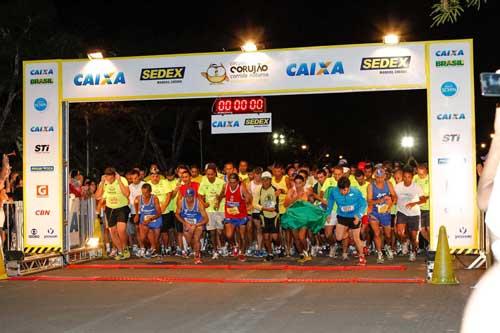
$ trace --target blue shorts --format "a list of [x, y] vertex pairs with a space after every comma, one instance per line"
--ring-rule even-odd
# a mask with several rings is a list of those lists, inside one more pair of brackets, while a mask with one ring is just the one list
[[242, 218], [226, 218], [224, 219], [224, 223], [228, 223], [232, 224], [236, 227], [247, 224], [248, 218], [249, 217], [246, 217]]
[[391, 227], [391, 213], [383, 214], [373, 212], [369, 215], [370, 219], [370, 223], [373, 220], [375, 220], [385, 227]]
[[162, 226], [162, 219], [161, 217], [155, 220], [156, 221], [150, 222], [150, 223], [146, 225], [149, 229], [160, 229]]

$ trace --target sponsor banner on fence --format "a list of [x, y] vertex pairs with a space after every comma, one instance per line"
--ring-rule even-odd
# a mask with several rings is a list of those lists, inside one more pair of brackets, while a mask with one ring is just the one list
[[450, 248], [477, 248], [477, 221], [476, 198], [475, 153], [474, 120], [472, 61], [472, 52], [471, 43], [465, 42], [442, 42], [429, 44], [429, 80], [430, 88], [427, 93], [430, 107], [429, 112], [430, 163], [431, 185], [431, 212], [432, 216], [431, 245], [434, 249], [437, 245], [438, 234], [440, 225], [446, 226]]
[[58, 79], [59, 71], [57, 62], [38, 63], [25, 63], [24, 70], [24, 123], [23, 160], [24, 170], [23, 174], [24, 190], [24, 243], [25, 247], [50, 247], [61, 248], [62, 244], [62, 169], [60, 163], [61, 150], [60, 139], [62, 134], [60, 130], [60, 104], [58, 86]]
[[385, 45], [321, 47], [242, 53], [229, 52], [208, 54], [109, 59], [85, 61], [63, 61], [63, 92], [65, 99], [82, 101], [95, 99], [102, 100], [173, 98], [186, 97], [213, 97], [225, 95], [289, 94], [306, 92], [351, 91], [356, 88], [365, 90], [414, 89], [425, 89], [425, 61], [423, 44], [404, 44], [396, 46]]
[[247, 133], [268, 133], [272, 132], [272, 113], [261, 113], [259, 114], [239, 114], [217, 115], [212, 115], [211, 122], [211, 134], [224, 134]]

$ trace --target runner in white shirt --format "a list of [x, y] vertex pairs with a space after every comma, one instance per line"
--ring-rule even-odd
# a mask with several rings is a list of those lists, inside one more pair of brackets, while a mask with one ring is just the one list
[[132, 244], [132, 251], [135, 256], [140, 254], [138, 250], [137, 243], [140, 238], [140, 228], [136, 228], [136, 224], [134, 222], [134, 218], [136, 214], [134, 203], [135, 199], [142, 194], [141, 188], [144, 183], [140, 178], [140, 174], [138, 170], [134, 169], [129, 172], [130, 181], [129, 188], [130, 192], [129, 199], [129, 206], [131, 211], [129, 220], [127, 224], [127, 230], [129, 237], [129, 244]]
[[420, 220], [420, 205], [426, 202], [423, 190], [421, 187], [413, 182], [413, 171], [410, 167], [403, 170], [403, 181], [395, 186], [395, 190], [397, 197], [397, 209], [396, 224], [397, 232], [402, 242], [405, 242], [408, 237], [406, 234], [406, 226], [408, 230], [412, 245], [409, 260], [414, 262], [416, 259], [416, 251], [418, 247], [418, 235]]

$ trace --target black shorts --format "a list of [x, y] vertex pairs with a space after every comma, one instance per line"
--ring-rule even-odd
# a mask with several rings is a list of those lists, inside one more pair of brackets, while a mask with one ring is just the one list
[[162, 214], [162, 225], [160, 231], [161, 233], [165, 233], [169, 231], [170, 230], [175, 228], [174, 222], [175, 218], [174, 212], [168, 212], [170, 213]]
[[345, 226], [351, 229], [356, 229], [360, 228], [361, 224], [361, 219], [358, 219], [358, 225], [354, 224], [354, 218], [344, 217], [337, 215], [337, 218], [338, 224]]
[[430, 226], [430, 211], [428, 210], [421, 210], [421, 213], [420, 226], [423, 228], [427, 227], [428, 229]]
[[108, 227], [114, 227], [116, 226], [118, 222], [127, 223], [130, 211], [130, 210], [128, 206], [118, 208], [114, 209], [107, 207], [105, 209], [105, 213], [108, 224]]
[[262, 232], [265, 233], [279, 233], [279, 216], [277, 215], [276, 217], [272, 218], [268, 218], [262, 215], [260, 215], [260, 219], [262, 223]]
[[391, 214], [391, 228], [395, 228], [396, 214]]
[[180, 222], [174, 215], [174, 228], [177, 233], [183, 233], [183, 226], [182, 222]]
[[261, 214], [259, 213], [252, 213], [251, 216], [252, 220], [260, 220]]
[[405, 224], [410, 232], [414, 231], [418, 231], [420, 228], [420, 216], [408, 216], [398, 211], [397, 216], [397, 224]]

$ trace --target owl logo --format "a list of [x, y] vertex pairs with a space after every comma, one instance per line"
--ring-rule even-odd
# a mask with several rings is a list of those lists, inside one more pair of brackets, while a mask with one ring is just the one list
[[207, 79], [210, 83], [215, 84], [220, 84], [224, 82], [225, 81], [229, 81], [229, 79], [226, 73], [226, 70], [222, 63], [220, 64], [210, 64], [206, 71], [201, 73], [202, 76]]

